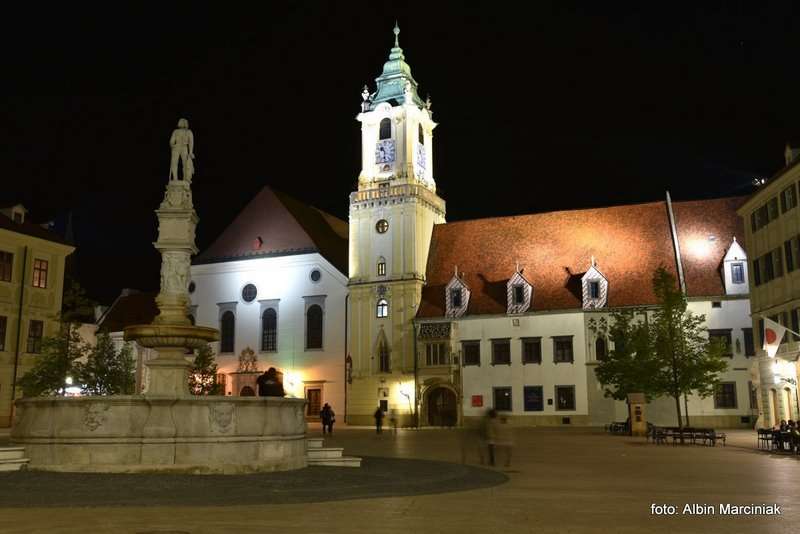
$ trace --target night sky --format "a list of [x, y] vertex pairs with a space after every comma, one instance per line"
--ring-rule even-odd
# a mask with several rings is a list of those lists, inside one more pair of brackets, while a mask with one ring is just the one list
[[660, 200], [668, 188], [676, 200], [747, 194], [753, 177], [769, 176], [783, 165], [783, 144], [800, 137], [800, 70], [795, 66], [800, 36], [790, 3], [727, 2], [716, 8], [682, 11], [662, 3], [625, 9], [594, 2], [592, 7], [568, 8], [533, 3], [524, 11], [515, 11], [522, 3], [449, 4], [442, 2], [269, 2], [260, 10], [218, 2], [212, 11], [195, 3], [178, 6], [161, 2], [157, 9], [145, 6], [78, 11], [78, 3], [60, 9], [36, 5], [29, 12], [5, 13], [1, 33], [4, 102], [0, 108], [0, 203], [24, 202], [37, 222], [73, 212], [78, 277], [94, 297], [108, 304], [122, 288], [157, 289], [159, 257], [150, 244], [157, 238], [154, 211], [161, 199], [169, 165], [168, 138], [179, 117], [187, 116], [196, 139], [195, 206], [200, 216], [198, 246], [205, 248], [260, 188], [268, 184], [345, 219], [360, 164], [359, 102], [362, 85], [369, 83], [371, 91], [392, 46], [395, 17], [401, 27], [400, 42], [422, 95], [431, 94], [435, 122], [434, 175], [451, 220]]

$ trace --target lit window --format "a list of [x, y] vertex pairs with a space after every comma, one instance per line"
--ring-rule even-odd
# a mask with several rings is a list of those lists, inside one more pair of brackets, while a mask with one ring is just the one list
[[35, 259], [33, 269], [33, 281], [32, 283], [33, 287], [42, 288], [47, 288], [48, 268], [48, 261], [45, 260]]
[[382, 258], [378, 261], [377, 266], [377, 275], [380, 276], [385, 276], [386, 274], [386, 264], [385, 260]]
[[381, 299], [377, 301], [376, 314], [377, 318], [384, 318], [388, 317], [389, 309], [388, 303], [386, 299]]
[[381, 234], [385, 233], [388, 231], [389, 225], [388, 221], [384, 219], [380, 219], [376, 224], [376, 231]]
[[732, 279], [733, 284], [741, 284], [745, 282], [744, 277], [744, 268], [742, 263], [734, 263], [731, 265]]
[[391, 137], [391, 121], [388, 117], [381, 120], [379, 128], [379, 140], [390, 139]]

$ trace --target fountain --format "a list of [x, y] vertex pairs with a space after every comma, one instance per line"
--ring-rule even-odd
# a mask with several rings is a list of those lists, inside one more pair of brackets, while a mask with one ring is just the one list
[[[216, 329], [192, 325], [188, 317], [188, 290], [191, 255], [196, 254], [195, 231], [198, 220], [192, 201], [191, 182], [194, 171], [193, 137], [186, 120], [181, 119], [171, 137], [172, 163], [164, 199], [156, 213], [159, 221], [158, 239], [154, 246], [162, 255], [160, 293], [156, 300], [160, 313], [151, 324], [125, 328], [125, 339], [157, 350], [157, 357], [147, 362], [149, 377], [146, 391], [142, 395], [26, 398], [17, 400], [12, 441], [26, 448], [30, 469], [62, 471], [112, 472], [167, 471], [197, 473], [236, 473], [298, 469], [306, 466], [304, 399], [269, 397], [192, 396], [188, 388], [189, 365], [185, 356], [187, 348], [195, 349], [220, 337]], [[182, 164], [183, 175], [178, 174], [178, 162]]]

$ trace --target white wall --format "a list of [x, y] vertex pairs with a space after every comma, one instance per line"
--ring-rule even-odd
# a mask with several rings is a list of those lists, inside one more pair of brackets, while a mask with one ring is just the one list
[[[329, 402], [338, 413], [344, 411], [344, 375], [347, 278], [318, 253], [253, 259], [192, 266], [191, 273], [195, 288], [191, 295], [197, 325], [219, 328], [220, 304], [235, 303], [235, 346], [232, 354], [219, 354], [219, 342], [214, 347], [220, 372], [231, 373], [237, 371], [239, 354], [248, 346], [257, 354], [259, 369], [264, 370], [273, 365], [284, 374], [284, 386], [290, 395], [303, 398], [305, 386], [323, 385], [322, 402]], [[323, 349], [305, 350], [305, 320], [306, 298], [324, 296], [323, 335]], [[278, 313], [277, 352], [261, 352], [261, 302], [265, 300], [278, 301]], [[244, 302], [241, 297], [242, 288], [249, 283], [254, 284], [259, 292], [251, 303]], [[321, 271], [321, 279], [317, 282], [311, 281], [310, 274], [315, 268]], [[229, 377], [228, 394], [232, 393]]]

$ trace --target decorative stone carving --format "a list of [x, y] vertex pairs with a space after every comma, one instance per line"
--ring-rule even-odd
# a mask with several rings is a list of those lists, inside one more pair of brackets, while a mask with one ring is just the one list
[[[170, 180], [177, 180], [181, 179], [191, 184], [192, 177], [194, 173], [194, 165], [193, 161], [195, 157], [193, 150], [194, 146], [193, 134], [186, 119], [182, 118], [178, 122], [178, 127], [173, 131], [170, 139], [171, 155]], [[183, 173], [179, 179], [178, 166], [180, 160]]]
[[241, 351], [239, 358], [238, 372], [242, 373], [253, 372], [258, 372], [258, 364], [257, 357], [254, 351], [249, 346]]
[[86, 404], [84, 411], [84, 415], [83, 420], [84, 424], [90, 431], [94, 431], [105, 423], [107, 416], [107, 412], [109, 409], [109, 405], [105, 403], [97, 402]]
[[451, 331], [451, 323], [447, 322], [437, 322], [435, 323], [424, 323], [420, 325], [419, 339], [449, 339]]
[[209, 409], [209, 425], [212, 432], [225, 434], [231, 432], [234, 427], [234, 423], [235, 405], [231, 403], [218, 403], [211, 403], [208, 405]]

